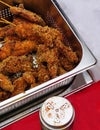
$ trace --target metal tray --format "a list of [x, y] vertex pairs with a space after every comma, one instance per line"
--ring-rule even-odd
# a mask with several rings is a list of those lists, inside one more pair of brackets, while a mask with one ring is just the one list
[[[40, 97], [53, 91], [58, 89], [67, 84], [68, 87], [68, 85], [76, 75], [84, 71], [89, 69], [95, 65], [96, 63], [96, 59], [87, 47], [84, 42], [81, 38], [68, 18], [63, 12], [56, 0], [49, 0], [43, 1], [45, 0], [40, 0], [39, 2], [35, 0], [19, 0], [19, 2], [24, 2], [25, 8], [26, 8], [37, 13], [38, 14], [40, 14], [49, 26], [55, 27], [59, 29], [62, 33], [64, 37], [65, 43], [68, 44], [76, 51], [79, 57], [80, 61], [79, 63], [74, 69], [67, 73], [46, 82], [29, 90], [25, 91], [25, 92], [13, 97], [1, 102], [0, 103], [0, 115], [2, 115], [11, 111], [29, 102], [39, 98]], [[18, 0], [14, 0], [15, 3]], [[9, 0], [7, 1], [9, 4]], [[11, 4], [11, 0], [10, 1], [11, 5], [13, 2]], [[70, 45], [69, 42], [68, 41], [70, 41]]]
[[[58, 95], [61, 96], [66, 97], [83, 89], [90, 86], [90, 85], [94, 83], [94, 81], [90, 74], [91, 73], [87, 71], [83, 71], [85, 72], [79, 74], [76, 76], [75, 77], [74, 81], [71, 83], [69, 88], [68, 89], [64, 88], [66, 89], [61, 88], [61, 90], [58, 90], [52, 93], [46, 95], [41, 98], [39, 99], [41, 100], [37, 100], [34, 102], [35, 101], [30, 102], [27, 104], [26, 104], [18, 109], [15, 110], [10, 112], [7, 114], [0, 116], [0, 127], [1, 129], [8, 126], [9, 125], [21, 120], [22, 119], [32, 114], [33, 114], [40, 109], [42, 104], [46, 99], [51, 97], [52, 96]], [[80, 82], [79, 80], [80, 78]]]

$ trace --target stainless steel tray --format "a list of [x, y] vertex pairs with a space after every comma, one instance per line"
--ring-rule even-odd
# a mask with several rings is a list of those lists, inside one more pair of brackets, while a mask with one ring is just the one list
[[[35, 0], [24, 0], [24, 2], [25, 8], [29, 9], [41, 15], [43, 18], [47, 23], [50, 26], [58, 28], [62, 33], [64, 37], [66, 43], [67, 45], [69, 40], [70, 41], [70, 45], [77, 53], [79, 57], [80, 61], [78, 65], [74, 69], [69, 72], [51, 80], [24, 92], [18, 95], [1, 102], [0, 103], [0, 115], [2, 115], [23, 105], [33, 100], [37, 99], [42, 96], [51, 92], [58, 89], [67, 84], [68, 85], [76, 75], [84, 71], [89, 69], [95, 65], [96, 63], [96, 59], [87, 47], [84, 42], [81, 38], [77, 32], [74, 28], [67, 16], [64, 14], [62, 10], [58, 4], [56, 0], [49, 0], [43, 1], [45, 0], [40, 0], [39, 2]], [[9, 0], [7, 1], [9, 4]], [[10, 0], [10, 4], [11, 2], [11, 0]]]

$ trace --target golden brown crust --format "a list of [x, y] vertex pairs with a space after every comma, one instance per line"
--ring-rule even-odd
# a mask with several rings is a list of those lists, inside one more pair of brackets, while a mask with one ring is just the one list
[[8, 77], [0, 73], [0, 88], [1, 88], [6, 91], [13, 92], [14, 88], [14, 87]]
[[21, 77], [17, 79], [13, 82], [14, 88], [14, 92], [13, 90], [12, 96], [14, 96], [23, 92], [24, 92], [27, 86], [27, 84], [23, 78]]
[[25, 19], [26, 19], [34, 23], [39, 24], [43, 26], [45, 26], [45, 23], [43, 19], [38, 15], [37, 14], [22, 8], [18, 7], [16, 7], [12, 6], [10, 9], [11, 13], [15, 15], [18, 15], [24, 18]]
[[19, 7], [11, 7], [10, 10], [11, 10], [13, 14], [15, 14], [13, 21], [14, 26], [12, 25], [8, 25], [0, 29], [0, 36], [4, 41], [1, 48], [0, 49], [0, 95], [0, 101], [16, 95], [20, 93], [24, 92], [28, 89], [32, 88], [54, 78], [67, 72], [71, 70], [78, 64], [79, 60], [76, 53], [68, 46], [64, 44], [64, 40], [62, 34], [58, 29], [50, 27], [47, 26], [42, 18], [36, 14]]
[[11, 95], [11, 93], [7, 91], [1, 90], [0, 91], [0, 101], [2, 101], [8, 99]]
[[34, 84], [36, 82], [35, 79], [35, 78], [32, 72], [30, 71], [28, 71], [23, 74], [23, 79], [29, 84]]
[[9, 56], [9, 57], [2, 61], [0, 65], [0, 72], [5, 73], [3, 74], [7, 74], [11, 73], [11, 74], [20, 72], [24, 72], [32, 69], [32, 63], [30, 57], [24, 56], [18, 56], [20, 57], [14, 56]]

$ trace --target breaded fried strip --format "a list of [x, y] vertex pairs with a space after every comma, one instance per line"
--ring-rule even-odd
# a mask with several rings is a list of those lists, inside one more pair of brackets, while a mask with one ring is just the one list
[[29, 84], [33, 84], [37, 81], [35, 81], [35, 78], [32, 73], [32, 72], [27, 71], [27, 73], [26, 71], [23, 75], [23, 79]]
[[9, 98], [11, 94], [12, 93], [2, 90], [0, 90], [0, 101], [2, 101]]
[[26, 84], [25, 80], [21, 77], [17, 79], [13, 82], [14, 88], [14, 92], [13, 90], [12, 96], [14, 96], [25, 91], [26, 86], [27, 88], [27, 82]]
[[50, 78], [49, 72], [45, 66], [41, 65], [40, 65], [38, 69], [38, 77], [37, 75], [39, 83], [42, 83], [48, 81]]
[[8, 77], [0, 73], [0, 86], [3, 90], [7, 91], [12, 92], [14, 91], [14, 87]]
[[73, 64], [78, 63], [78, 58], [76, 52], [72, 52], [74, 51], [68, 46], [65, 46], [60, 40], [56, 39], [56, 47], [57, 47], [59, 52], [62, 56], [66, 57], [67, 61], [68, 61]]
[[70, 63], [65, 57], [60, 57], [60, 63], [61, 65], [67, 72], [71, 70], [75, 67], [75, 64]]
[[58, 66], [58, 61], [59, 63], [58, 58], [58, 52], [56, 48], [50, 49], [45, 48], [45, 45], [42, 45], [38, 47], [37, 56], [37, 60], [39, 64], [41, 64], [45, 62], [47, 64], [47, 68], [52, 79], [53, 78], [57, 76]]
[[21, 23], [16, 26], [15, 31], [18, 36], [19, 37], [25, 39], [25, 38], [29, 39], [33, 39], [31, 38], [35, 39], [40, 43], [44, 43], [49, 47], [54, 47], [54, 42], [58, 36], [59, 41], [60, 40], [62, 40], [62, 36], [60, 32], [58, 30], [47, 26], [43, 27], [39, 25], [33, 24], [30, 25], [30, 24]]
[[32, 69], [32, 65], [31, 58], [26, 56], [17, 56], [19, 57], [15, 56], [10, 56], [4, 60], [0, 63], [0, 72], [4, 73], [5, 74], [11, 73], [12, 74], [25, 71], [28, 71]]
[[22, 17], [34, 23], [39, 24], [43, 26], [45, 26], [45, 23], [43, 19], [38, 15], [37, 14], [25, 9], [19, 7], [15, 7], [13, 6], [9, 8], [11, 9], [10, 10], [12, 14], [21, 16]]
[[13, 48], [14, 44], [10, 43], [12, 42], [6, 42], [8, 43], [4, 43], [4, 44], [0, 49], [0, 60], [2, 60], [6, 58], [11, 55], [11, 52]]
[[15, 43], [15, 45], [12, 52], [12, 55], [19, 56], [27, 54], [33, 51], [37, 50], [37, 43], [34, 41], [28, 40], [23, 41], [22, 42], [20, 41]]
[[17, 18], [16, 15], [13, 19], [13, 24], [17, 25], [16, 26], [21, 23], [24, 24], [22, 23], [29, 24], [34, 24], [32, 22], [28, 20], [18, 16]]
[[8, 25], [6, 26], [5, 26], [1, 28], [0, 29], [0, 38], [2, 38], [2, 39], [6, 37], [7, 36], [15, 34], [14, 33], [14, 26]]
[[37, 45], [36, 41], [27, 40], [21, 41], [23, 42], [13, 39], [10, 41], [8, 38], [8, 42], [6, 41], [7, 42], [3, 45], [4, 46], [0, 48], [0, 60], [2, 60], [8, 57], [9, 56], [13, 55], [14, 56], [19, 56], [27, 54], [33, 51], [37, 50]]

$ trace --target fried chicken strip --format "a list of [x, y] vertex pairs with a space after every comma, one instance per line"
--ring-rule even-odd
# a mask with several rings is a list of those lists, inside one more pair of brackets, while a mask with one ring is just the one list
[[39, 65], [37, 74], [38, 73], [38, 75], [37, 75], [39, 84], [42, 83], [46, 82], [46, 81], [50, 80], [50, 75], [48, 69], [45, 67], [47, 66], [45, 66], [41, 64], [42, 65]]
[[5, 27], [0, 28], [0, 38], [4, 38], [5, 34], [6, 36], [6, 32], [10, 27], [9, 26], [5, 26]]
[[[0, 49], [0, 60], [2, 60], [8, 57], [9, 56], [13, 55], [14, 56], [18, 56], [25, 55], [33, 51], [36, 51], [37, 49], [37, 43], [38, 42], [29, 40], [19, 41], [17, 40], [12, 38], [11, 42], [8, 38], [8, 42], [7, 40], [6, 42]], [[10, 38], [11, 40], [11, 37]]]
[[52, 78], [56, 77], [57, 76], [58, 66], [58, 61], [59, 63], [58, 56], [58, 52], [56, 48], [50, 49], [48, 47], [48, 49], [44, 46], [46, 45], [42, 45], [38, 47], [37, 55], [37, 59], [39, 64], [46, 64], [48, 70], [51, 77]]
[[30, 71], [28, 71], [23, 74], [23, 79], [29, 84], [34, 84], [36, 81], [34, 76], [32, 72]]
[[68, 61], [73, 64], [77, 64], [78, 62], [78, 58], [76, 52], [73, 52], [73, 51], [70, 47], [65, 45], [58, 39], [55, 40], [56, 47], [57, 47], [60, 54], [62, 56], [66, 57], [67, 61]]
[[5, 26], [1, 28], [0, 29], [0, 39], [4, 39], [6, 36], [13, 35], [15, 31], [14, 30], [14, 26], [10, 25], [6, 25], [8, 26]]
[[0, 49], [0, 59], [1, 61], [11, 55], [11, 53], [13, 45], [11, 42], [6, 42], [8, 43], [4, 43], [2, 47]]
[[20, 56], [21, 55], [25, 55], [33, 51], [36, 51], [37, 49], [37, 42], [36, 41], [26, 40], [24, 41], [21, 42], [21, 41], [16, 42], [11, 55]]
[[11, 93], [7, 91], [1, 90], [0, 91], [0, 101], [2, 101], [8, 99], [11, 95]]
[[27, 84], [23, 78], [21, 77], [17, 79], [13, 82], [14, 88], [14, 92], [13, 90], [12, 96], [14, 96], [23, 92], [24, 92], [27, 86]]
[[[39, 25], [34, 24], [30, 25], [32, 26], [24, 24], [18, 24], [20, 25], [16, 26], [16, 32], [19, 37], [21, 37], [26, 38], [24, 37], [30, 38], [30, 37], [32, 38], [33, 36], [38, 38], [36, 39], [40, 41], [37, 42], [45, 44], [47, 47], [52, 48], [56, 47], [59, 50], [60, 54], [64, 55], [68, 60], [71, 63], [78, 63], [78, 58], [75, 51], [74, 53], [73, 50], [68, 46], [64, 45], [63, 40], [62, 34], [56, 29], [48, 27], [48, 26], [43, 27]], [[27, 34], [26, 32], [27, 30]]]
[[59, 30], [52, 28], [47, 26], [43, 27], [39, 25], [35, 24], [28, 25], [27, 23], [27, 26], [24, 22], [23, 24], [21, 23], [17, 25], [15, 29], [15, 31], [19, 38], [21, 38], [25, 39], [25, 38], [30, 39], [34, 39], [39, 42], [38, 43], [42, 44], [41, 43], [46, 45], [46, 46], [51, 48], [54, 47], [55, 43], [54, 45], [55, 42], [54, 42], [57, 37], [62, 41], [62, 35], [59, 31]]
[[10, 74], [8, 73], [12, 74], [20, 72], [24, 72], [27, 71], [32, 70], [33, 65], [32, 64], [32, 58], [31, 57], [23, 56], [17, 56], [19, 57], [15, 56], [10, 56], [4, 60], [0, 63], [0, 72], [4, 73], [5, 74]]
[[6, 91], [13, 92], [14, 91], [14, 87], [8, 77], [0, 73], [0, 88], [1, 88]]
[[68, 72], [61, 66], [59, 66], [58, 71], [58, 76], [59, 76], [66, 73]]
[[64, 56], [60, 57], [60, 63], [61, 67], [67, 71], [67, 72], [73, 69], [76, 65], [75, 63], [72, 63], [67, 60], [66, 57], [62, 57]]
[[18, 16], [16, 18], [16, 15], [13, 19], [13, 25], [14, 23], [17, 27], [17, 25], [22, 23], [23, 25], [23, 23], [26, 24], [31, 24], [29, 25], [34, 24], [32, 22], [28, 20]]
[[45, 23], [43, 19], [38, 15], [37, 14], [25, 9], [19, 7], [15, 7], [14, 6], [10, 7], [10, 10], [12, 14], [21, 16], [22, 17], [28, 20], [29, 21], [33, 22], [34, 23], [39, 24], [43, 26], [45, 26]]

